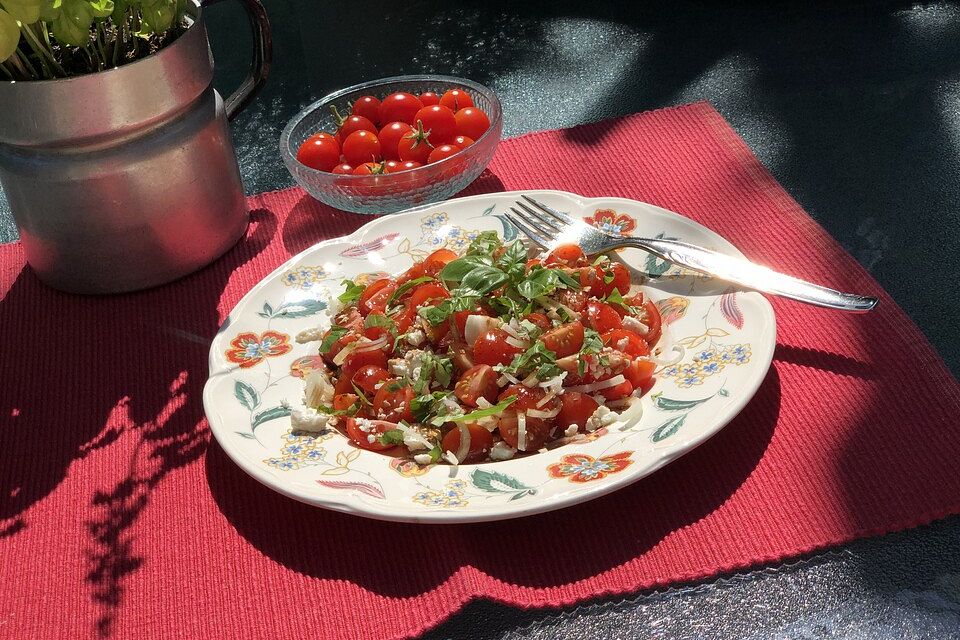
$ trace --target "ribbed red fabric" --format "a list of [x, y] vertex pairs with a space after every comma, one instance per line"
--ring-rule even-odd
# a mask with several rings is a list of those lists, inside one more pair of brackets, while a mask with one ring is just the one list
[[0, 247], [0, 422], [0, 637], [49, 639], [100, 636], [123, 638], [304, 637], [344, 639], [402, 637], [434, 625], [473, 597], [491, 598], [523, 607], [567, 604], [602, 594], [624, 593], [789, 558], [863, 536], [911, 527], [960, 511], [960, 390], [920, 331], [859, 265], [783, 191], [718, 114], [707, 104], [694, 104], [571, 129], [530, 134], [503, 142], [490, 169], [468, 192], [556, 187], [590, 196], [612, 195], [639, 199], [685, 213], [729, 239], [751, 257], [837, 288], [881, 295], [881, 305], [868, 316], [850, 316], [777, 301], [778, 344], [773, 367], [755, 399], [725, 430], [693, 452], [652, 476], [602, 499], [560, 511], [510, 522], [457, 526], [388, 524], [316, 509], [282, 497], [245, 476], [210, 439], [201, 404], [209, 340], [239, 297], [286, 258], [317, 241], [352, 231], [368, 219], [322, 207], [297, 188], [250, 198], [254, 221], [246, 239], [215, 264], [174, 284], [131, 295], [97, 298], [65, 295], [43, 287], [23, 262], [19, 244]]

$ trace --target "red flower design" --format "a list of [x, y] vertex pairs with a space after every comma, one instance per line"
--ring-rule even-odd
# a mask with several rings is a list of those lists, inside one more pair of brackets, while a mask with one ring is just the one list
[[292, 363], [290, 367], [290, 372], [293, 377], [304, 378], [313, 371], [319, 369], [326, 369], [325, 365], [321, 356], [306, 356], [299, 358]]
[[274, 357], [288, 353], [292, 349], [288, 336], [273, 330], [269, 330], [260, 335], [249, 332], [242, 333], [236, 336], [230, 343], [233, 348], [226, 351], [225, 356], [231, 362], [237, 363], [242, 368], [248, 368], [257, 364], [267, 357]]
[[632, 451], [625, 451], [615, 454], [601, 457], [597, 459], [585, 454], [569, 454], [562, 457], [559, 462], [546, 467], [551, 478], [566, 478], [573, 482], [582, 483], [600, 479], [608, 475], [621, 472], [633, 462], [630, 458]]
[[628, 215], [623, 213], [618, 213], [611, 209], [597, 209], [593, 216], [584, 217], [584, 221], [588, 224], [609, 233], [622, 236], [629, 236], [636, 228], [636, 221]]

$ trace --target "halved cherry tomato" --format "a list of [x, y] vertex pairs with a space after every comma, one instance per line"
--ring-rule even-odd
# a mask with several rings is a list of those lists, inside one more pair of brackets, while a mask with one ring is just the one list
[[499, 423], [500, 436], [512, 447], [518, 448], [519, 432], [519, 424], [516, 413], [524, 413], [526, 426], [526, 444], [523, 451], [535, 451], [541, 448], [546, 442], [555, 423], [555, 418], [542, 418], [529, 415], [529, 411], [533, 409], [550, 413], [559, 408], [561, 404], [559, 397], [554, 397], [540, 405], [546, 394], [544, 390], [538, 387], [530, 388], [520, 385], [512, 385], [499, 394], [498, 400], [502, 402], [507, 398], [513, 396], [518, 398], [502, 414]]
[[379, 439], [385, 432], [400, 428], [398, 424], [382, 420], [355, 419], [351, 417], [346, 419], [346, 431], [349, 438], [359, 447], [373, 451], [385, 451], [396, 446], [381, 443]]
[[378, 417], [395, 422], [402, 420], [409, 421], [413, 420], [411, 405], [414, 395], [412, 387], [408, 384], [401, 386], [399, 381], [392, 379], [384, 382], [379, 388], [373, 401], [373, 410]]
[[621, 263], [616, 261], [612, 261], [609, 268], [613, 275], [613, 280], [609, 285], [610, 289], [607, 293], [608, 296], [614, 289], [618, 290], [621, 295], [628, 295], [630, 288], [630, 274], [626, 266]]
[[366, 95], [358, 98], [353, 104], [351, 110], [352, 114], [362, 116], [374, 123], [379, 122], [379, 111], [381, 102], [377, 97]]
[[490, 127], [490, 122], [488, 116], [480, 109], [473, 107], [459, 108], [455, 113], [456, 125], [456, 133], [459, 135], [464, 135], [476, 140], [480, 138]]
[[431, 91], [420, 93], [419, 98], [423, 106], [428, 106], [435, 105], [439, 104], [440, 99], [440, 95], [436, 93]]
[[439, 103], [455, 112], [462, 108], [475, 106], [470, 95], [462, 89], [449, 89], [440, 98]]
[[540, 339], [546, 348], [555, 353], [557, 358], [565, 357], [578, 352], [583, 345], [584, 337], [584, 326], [579, 322], [572, 322], [547, 331]]
[[624, 398], [630, 395], [633, 390], [633, 384], [628, 380], [624, 380], [624, 381], [612, 387], [608, 387], [598, 392], [608, 400], [615, 400]]
[[468, 346], [463, 342], [454, 340], [450, 342], [448, 348], [454, 367], [456, 374], [461, 375], [475, 365]]
[[402, 284], [410, 280], [425, 276], [436, 277], [446, 264], [457, 258], [457, 255], [451, 250], [445, 248], [437, 250], [430, 254], [421, 262], [414, 265], [398, 278], [398, 283]]
[[[469, 432], [470, 442], [468, 453], [462, 463], [474, 463], [484, 461], [493, 445], [493, 438], [491, 433], [485, 428], [475, 423], [469, 423], [465, 425]], [[461, 431], [459, 427], [454, 427], [442, 438], [441, 447], [444, 452], [450, 451], [456, 454], [460, 448], [461, 440]]]
[[508, 365], [523, 349], [507, 342], [509, 334], [495, 327], [480, 334], [473, 346], [473, 358], [476, 363], [491, 365]]
[[590, 299], [586, 306], [586, 311], [588, 322], [593, 329], [602, 334], [614, 329], [618, 329], [622, 328], [622, 321], [619, 314], [610, 305], [600, 301]]
[[525, 315], [524, 318], [537, 326], [542, 331], [548, 331], [552, 328], [552, 324], [545, 314], [536, 312]]
[[416, 315], [416, 311], [407, 305], [403, 305], [399, 311], [392, 316], [390, 316], [396, 325], [398, 333], [406, 333], [411, 326]]
[[334, 395], [332, 405], [334, 410], [340, 411], [351, 408], [359, 399], [359, 396], [353, 393], [343, 393]]
[[443, 286], [439, 284], [431, 282], [420, 285], [413, 290], [408, 303], [411, 308], [416, 309], [429, 303], [439, 300], [445, 299], [450, 297], [449, 291]]
[[613, 329], [602, 334], [601, 338], [604, 344], [634, 357], [641, 356], [649, 355], [650, 349], [646, 341], [637, 334], [632, 331], [624, 329]]
[[386, 123], [398, 121], [413, 125], [416, 113], [424, 106], [417, 96], [404, 92], [396, 92], [383, 99], [380, 106], [380, 121]]
[[366, 365], [356, 370], [351, 379], [352, 384], [366, 392], [368, 396], [372, 397], [378, 392], [379, 384], [390, 377], [389, 373], [385, 368], [374, 365]]
[[454, 312], [452, 315], [452, 322], [456, 329], [457, 333], [460, 338], [463, 338], [465, 333], [465, 327], [468, 317], [472, 315], [486, 316], [490, 316], [489, 312], [482, 310], [476, 309]]
[[385, 353], [382, 349], [364, 349], [366, 350], [355, 349], [349, 353], [343, 363], [341, 370], [341, 376], [351, 376], [361, 368], [368, 365], [374, 365], [386, 369], [387, 365], [387, 357]]
[[322, 358], [329, 364], [333, 364], [333, 358], [347, 345], [359, 339], [359, 335], [355, 333], [347, 333], [334, 342], [326, 353], [321, 354]]
[[365, 163], [379, 161], [381, 154], [381, 145], [379, 140], [375, 133], [367, 130], [358, 130], [351, 133], [343, 139], [342, 148], [341, 150], [346, 162], [357, 167]]
[[496, 381], [498, 376], [491, 366], [484, 364], [478, 364], [467, 370], [456, 384], [454, 394], [461, 402], [472, 407], [477, 407], [479, 398], [483, 398], [492, 403], [497, 399], [498, 387]]
[[361, 334], [364, 322], [364, 318], [356, 308], [352, 307], [347, 307], [339, 312], [335, 317], [335, 323], [339, 326], [347, 328]]
[[651, 381], [656, 365], [651, 361], [647, 360], [635, 359], [627, 367], [623, 372], [626, 379], [630, 381], [634, 388], [644, 388], [649, 381]]
[[648, 326], [648, 331], [644, 339], [651, 345], [655, 345], [662, 334], [662, 319], [658, 308], [652, 300], [648, 300], [643, 304], [646, 311], [646, 316], [642, 321]]
[[575, 244], [563, 244], [553, 249], [546, 257], [545, 264], [549, 266], [558, 265], [562, 265], [570, 267], [579, 267], [586, 264], [586, 256], [580, 247]]
[[387, 278], [383, 278], [373, 282], [362, 292], [358, 301], [358, 308], [361, 314], [365, 316], [374, 311], [383, 311], [390, 297], [396, 289], [398, 285], [393, 279]]
[[557, 425], [564, 430], [571, 425], [577, 425], [579, 431], [584, 432], [588, 420], [600, 405], [589, 395], [579, 392], [567, 391], [560, 396], [562, 404], [560, 411], [556, 419]]
[[583, 312], [587, 304], [587, 297], [582, 291], [570, 289], [563, 289], [556, 294], [559, 302], [573, 311], [579, 313]]

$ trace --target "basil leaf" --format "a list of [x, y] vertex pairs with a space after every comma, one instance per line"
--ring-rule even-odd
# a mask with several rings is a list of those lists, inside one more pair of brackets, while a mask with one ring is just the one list
[[440, 426], [446, 422], [462, 422], [473, 421], [499, 413], [511, 405], [517, 398], [516, 396], [510, 396], [503, 401], [495, 405], [469, 413], [460, 415], [448, 415], [435, 417], [430, 422], [435, 426]]
[[403, 444], [403, 432], [399, 429], [394, 429], [383, 432], [378, 438], [380, 443], [384, 445], [398, 445]]
[[635, 315], [639, 314], [642, 310], [627, 303], [619, 292], [616, 288], [611, 291], [604, 300], [610, 304], [615, 304], [620, 306]]
[[367, 329], [377, 327], [384, 328], [393, 336], [397, 336], [398, 331], [395, 322], [390, 318], [385, 315], [378, 313], [370, 313], [366, 318], [364, 322], [364, 328]]
[[495, 266], [507, 274], [512, 279], [520, 277], [524, 275], [527, 256], [527, 251], [520, 241], [514, 241], [512, 244], [508, 245], [503, 253], [497, 261]]
[[570, 289], [579, 290], [581, 286], [578, 280], [573, 278], [570, 274], [558, 269], [552, 270], [557, 274], [557, 278], [561, 284]]
[[466, 254], [473, 255], [477, 254], [482, 255], [491, 256], [495, 250], [503, 245], [496, 231], [483, 231], [471, 243], [468, 248]]
[[320, 345], [319, 350], [320, 354], [328, 353], [332, 347], [338, 340], [349, 332], [349, 329], [334, 324], [324, 337]]
[[420, 308], [417, 313], [433, 325], [438, 325], [445, 321], [455, 312], [473, 309], [476, 305], [482, 294], [468, 290], [458, 289], [452, 292], [452, 297], [444, 300], [435, 305]]
[[407, 291], [416, 286], [434, 280], [434, 278], [429, 276], [422, 276], [409, 281], [397, 288], [387, 301], [386, 307], [388, 307], [401, 298]]
[[461, 282], [463, 278], [475, 268], [483, 266], [490, 267], [493, 263], [492, 259], [486, 255], [468, 255], [461, 258], [449, 262], [440, 273], [440, 278], [445, 281], [457, 282]]
[[498, 369], [501, 372], [505, 372], [513, 374], [525, 373], [544, 364], [553, 364], [556, 360], [556, 354], [547, 348], [542, 341], [537, 341], [524, 352], [515, 356], [512, 362], [507, 367]]
[[435, 445], [433, 449], [431, 449], [428, 453], [431, 459], [431, 463], [435, 463], [439, 461], [442, 455], [442, 451], [439, 445]]
[[613, 281], [615, 277], [614, 273], [611, 271], [605, 271], [604, 273], [603, 280], [605, 284], [611, 284]]
[[584, 341], [580, 351], [581, 354], [592, 354], [599, 353], [603, 347], [602, 341], [598, 332], [590, 328], [585, 328], [584, 333]]
[[446, 397], [450, 396], [452, 392], [446, 391], [438, 391], [431, 393], [417, 396], [411, 400], [411, 410], [416, 421], [421, 422], [426, 422], [430, 416], [436, 413], [438, 408]]
[[358, 301], [366, 287], [355, 283], [352, 280], [344, 279], [341, 284], [345, 287], [345, 291], [337, 297], [339, 301], [345, 304], [349, 304]]
[[508, 280], [507, 274], [500, 270], [494, 267], [483, 265], [476, 267], [464, 276], [461, 282], [461, 287], [478, 293], [482, 295], [496, 289]]
[[340, 410], [336, 410], [331, 406], [320, 405], [316, 407], [316, 411], [329, 415], [338, 416], [348, 415], [350, 416], [355, 415], [359, 408], [358, 403], [355, 403], [348, 408]]

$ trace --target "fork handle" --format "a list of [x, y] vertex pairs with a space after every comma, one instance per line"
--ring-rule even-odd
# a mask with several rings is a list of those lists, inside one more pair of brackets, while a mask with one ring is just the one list
[[716, 278], [738, 284], [747, 288], [817, 306], [857, 313], [869, 312], [878, 302], [878, 298], [841, 292], [776, 272], [766, 267], [744, 260], [678, 241], [654, 239], [623, 238], [623, 246], [635, 247], [656, 255], [668, 261]]

